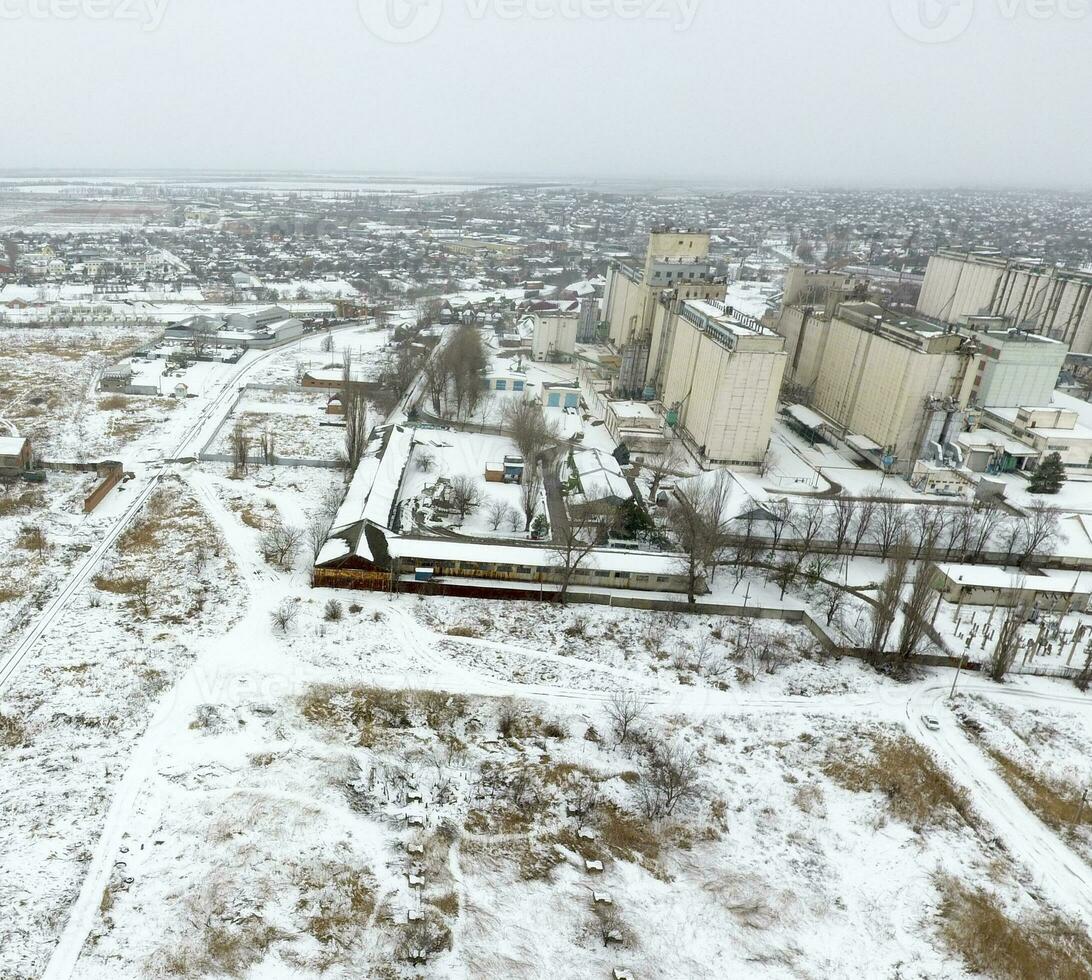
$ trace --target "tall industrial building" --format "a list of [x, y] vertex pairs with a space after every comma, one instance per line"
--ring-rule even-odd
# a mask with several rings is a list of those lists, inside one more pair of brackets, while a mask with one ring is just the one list
[[709, 256], [710, 235], [704, 232], [657, 228], [652, 232], [643, 267], [625, 261], [612, 262], [605, 291], [604, 318], [609, 326], [609, 342], [620, 362], [614, 386], [615, 397], [662, 404], [668, 422], [691, 450], [706, 463], [748, 469], [759, 469], [765, 461], [786, 361], [783, 339], [753, 318], [725, 306], [726, 283], [711, 276]]
[[727, 285], [711, 276], [709, 258], [710, 234], [701, 231], [658, 228], [652, 231], [643, 267], [634, 261], [615, 260], [610, 263], [604, 295], [604, 319], [609, 325], [609, 342], [621, 356], [622, 364], [615, 391], [621, 397], [650, 399], [657, 396], [666, 364], [663, 323], [669, 309], [660, 298], [724, 300]]
[[930, 260], [918, 304], [919, 313], [940, 321], [964, 325], [980, 317], [1005, 317], [1011, 327], [1030, 331], [1066, 343], [1074, 353], [1092, 354], [1092, 274], [1026, 262], [951, 250], [943, 250]]
[[[890, 311], [866, 302], [841, 303], [829, 314], [821, 296], [815, 306], [794, 306], [783, 309], [778, 328], [787, 343], [790, 391], [826, 419], [830, 433], [873, 461], [912, 477], [922, 461], [962, 464], [962, 449], [976, 442], [959, 438], [982, 425], [997, 427], [1024, 408], [1049, 406], [1069, 349], [1063, 343], [1012, 327], [1008, 318], [973, 316], [963, 326]], [[1080, 450], [1071, 459], [1079, 466]]]
[[768, 451], [786, 362], [784, 339], [755, 320], [717, 301], [677, 300], [668, 321], [673, 338], [666, 369], [662, 399], [667, 408], [669, 422], [697, 454], [710, 463], [745, 469], [761, 469]]

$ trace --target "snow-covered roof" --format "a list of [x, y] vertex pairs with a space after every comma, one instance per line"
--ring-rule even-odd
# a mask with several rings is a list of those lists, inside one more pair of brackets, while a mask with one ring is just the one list
[[391, 431], [388, 443], [375, 476], [361, 519], [389, 529], [393, 509], [396, 502], [403, 475], [413, 447], [415, 430], [396, 427]]
[[607, 408], [620, 419], [639, 419], [656, 421], [661, 418], [648, 403], [632, 401], [610, 401]]
[[22, 453], [27, 441], [25, 437], [0, 437], [0, 456], [18, 456]]
[[[1082, 577], [1081, 573], [1058, 571], [1039, 575], [1027, 574], [1017, 569], [1006, 569], [993, 566], [962, 564], [938, 564], [937, 570], [953, 584], [986, 589], [1007, 589], [1045, 593], [1070, 594], [1076, 591]], [[1085, 576], [1085, 595], [1092, 590], [1092, 580]]]
[[593, 449], [574, 451], [572, 455], [572, 464], [578, 477], [585, 496], [588, 500], [600, 500], [606, 498], [616, 498], [624, 501], [632, 497], [632, 491], [615, 457], [608, 453]]
[[971, 432], [965, 432], [957, 435], [956, 442], [966, 449], [986, 449], [995, 450], [1000, 449], [1015, 457], [1034, 456], [1038, 455], [1038, 451], [1028, 447], [1003, 434], [984, 429]]
[[826, 420], [816, 412], [806, 406], [798, 404], [786, 406], [785, 413], [807, 428], [813, 430], [818, 430], [827, 425]]

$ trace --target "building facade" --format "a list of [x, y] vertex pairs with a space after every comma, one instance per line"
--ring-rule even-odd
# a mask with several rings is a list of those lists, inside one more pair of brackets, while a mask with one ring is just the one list
[[1012, 327], [1022, 328], [1065, 343], [1076, 353], [1092, 353], [1092, 274], [1026, 262], [951, 250], [943, 250], [930, 260], [918, 304], [918, 312], [935, 319], [965, 325], [974, 317], [1005, 317]]
[[753, 319], [716, 301], [674, 301], [668, 319], [672, 335], [663, 388], [663, 401], [668, 410], [668, 420], [682, 438], [705, 462], [751, 470], [761, 468], [765, 461], [787, 359], [782, 338]]

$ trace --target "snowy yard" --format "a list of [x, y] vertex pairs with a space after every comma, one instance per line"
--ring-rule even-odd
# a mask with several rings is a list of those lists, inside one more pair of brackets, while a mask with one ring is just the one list
[[310, 389], [271, 391], [251, 389], [240, 401], [209, 451], [218, 454], [231, 455], [232, 434], [238, 426], [255, 442], [264, 434], [272, 436], [274, 453], [283, 458], [335, 461], [344, 450], [344, 423], [340, 416], [325, 414], [329, 393]]

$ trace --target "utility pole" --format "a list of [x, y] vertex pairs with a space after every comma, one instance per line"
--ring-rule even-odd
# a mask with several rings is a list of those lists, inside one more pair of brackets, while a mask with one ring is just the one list
[[955, 676], [953, 680], [952, 688], [950, 693], [949, 700], [954, 698], [957, 683], [964, 665], [965, 659], [965, 655], [961, 656], [959, 665]]

